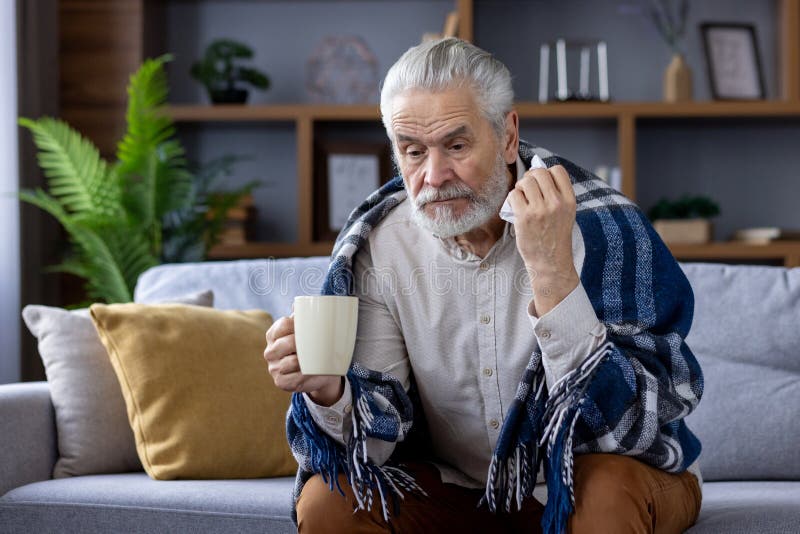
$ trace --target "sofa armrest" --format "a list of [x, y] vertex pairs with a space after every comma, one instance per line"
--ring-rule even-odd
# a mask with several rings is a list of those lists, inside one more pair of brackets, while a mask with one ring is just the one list
[[54, 411], [47, 382], [29, 382], [0, 385], [0, 497], [12, 488], [38, 481], [50, 479], [57, 459], [57, 437]]

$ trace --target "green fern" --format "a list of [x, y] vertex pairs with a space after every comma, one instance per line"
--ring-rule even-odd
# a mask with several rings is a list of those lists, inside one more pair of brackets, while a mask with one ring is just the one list
[[102, 224], [116, 219], [123, 215], [119, 183], [115, 173], [100, 156], [95, 146], [64, 122], [47, 117], [34, 121], [22, 117], [18, 122], [31, 131], [39, 151], [37, 156], [38, 162], [48, 180], [50, 194], [57, 199], [61, 206], [80, 220]]
[[175, 131], [173, 121], [162, 111], [168, 92], [164, 63], [171, 60], [171, 56], [165, 55], [158, 58], [146, 60], [139, 70], [131, 76], [128, 88], [127, 132], [118, 145], [117, 156], [119, 162], [117, 171], [128, 186], [123, 193], [123, 202], [127, 210], [132, 213], [151, 237], [152, 253], [159, 257], [162, 247], [162, 221], [167, 212], [186, 208], [193, 177], [188, 170], [184, 150], [180, 143], [174, 139]]
[[[31, 131], [38, 150], [38, 160], [47, 180], [48, 190], [24, 190], [19, 193], [20, 199], [37, 206], [52, 215], [68, 232], [71, 249], [61, 264], [50, 267], [50, 271], [67, 272], [85, 279], [85, 291], [89, 298], [110, 303], [131, 301], [135, 285], [141, 273], [163, 261], [181, 261], [190, 250], [192, 260], [201, 261], [222, 225], [206, 222], [205, 212], [209, 209], [204, 178], [198, 178], [199, 190], [193, 175], [188, 169], [183, 147], [176, 138], [174, 123], [163, 111], [168, 89], [164, 65], [172, 57], [164, 56], [145, 62], [131, 78], [128, 88], [127, 131], [118, 145], [117, 162], [110, 164], [103, 160], [95, 146], [64, 122], [47, 117], [36, 120], [21, 118], [19, 123]], [[235, 204], [238, 196], [226, 200], [226, 206]], [[171, 255], [165, 255], [164, 246], [166, 240]], [[241, 197], [246, 191], [231, 193]]]
[[161, 107], [167, 99], [167, 85], [163, 65], [170, 57], [147, 61], [132, 77], [128, 88], [129, 100], [127, 116], [128, 129], [119, 147], [119, 161], [111, 166], [101, 158], [96, 147], [62, 121], [46, 117], [35, 120], [20, 118], [19, 123], [30, 130], [39, 152], [38, 160], [47, 180], [48, 190], [20, 191], [20, 199], [40, 207], [57, 219], [69, 235], [71, 254], [62, 263], [49, 269], [73, 274], [85, 279], [85, 291], [90, 298], [107, 302], [130, 302], [139, 274], [160, 262], [161, 222], [165, 208], [181, 204], [178, 200], [193, 179], [186, 169], [182, 146], [173, 138], [175, 131], [172, 121], [162, 113]]
[[[116, 302], [128, 302], [132, 300], [132, 289], [135, 284], [135, 279], [130, 283], [132, 272], [144, 265], [151, 266], [157, 264], [154, 258], [145, 256], [134, 259], [130, 257], [130, 251], [137, 249], [140, 254], [142, 240], [134, 234], [126, 236], [129, 242], [115, 238], [124, 227], [102, 226], [103, 230], [99, 231], [77, 220], [65, 211], [59, 201], [41, 189], [32, 192], [28, 191], [20, 191], [21, 199], [37, 206], [51, 214], [67, 231], [75, 252], [72, 259], [50, 269], [74, 274], [87, 279], [86, 289], [89, 296], [111, 303]], [[128, 260], [128, 263], [120, 263], [118, 259]]]

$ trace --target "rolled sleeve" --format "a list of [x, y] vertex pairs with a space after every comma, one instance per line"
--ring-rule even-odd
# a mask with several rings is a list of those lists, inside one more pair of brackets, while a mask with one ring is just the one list
[[328, 407], [317, 404], [304, 392], [303, 396], [312, 418], [318, 427], [329, 436], [341, 444], [345, 444], [345, 436], [349, 436], [350, 431], [352, 427], [352, 420], [350, 416], [352, 409], [352, 394], [349, 381], [345, 379], [344, 390], [342, 396], [336, 403]]
[[529, 315], [543, 358], [547, 385], [549, 389], [564, 376], [579, 366], [583, 360], [601, 345], [606, 339], [606, 328], [599, 320], [582, 284], [580, 282], [572, 292], [553, 308], [541, 317], [534, 316], [535, 307], [532, 299], [528, 307]]

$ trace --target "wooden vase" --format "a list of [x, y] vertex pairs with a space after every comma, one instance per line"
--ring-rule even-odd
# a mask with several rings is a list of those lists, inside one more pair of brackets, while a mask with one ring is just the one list
[[664, 95], [664, 100], [668, 102], [683, 102], [692, 100], [692, 74], [682, 55], [677, 53], [672, 56], [671, 61], [665, 70], [663, 87]]

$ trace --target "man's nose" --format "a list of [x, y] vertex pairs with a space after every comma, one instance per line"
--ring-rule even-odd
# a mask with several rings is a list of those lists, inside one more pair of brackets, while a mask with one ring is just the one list
[[426, 174], [425, 183], [433, 187], [440, 187], [453, 177], [453, 172], [451, 167], [449, 158], [438, 150], [430, 150], [426, 162]]

